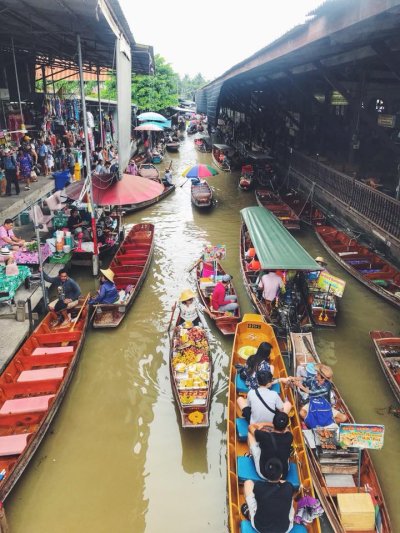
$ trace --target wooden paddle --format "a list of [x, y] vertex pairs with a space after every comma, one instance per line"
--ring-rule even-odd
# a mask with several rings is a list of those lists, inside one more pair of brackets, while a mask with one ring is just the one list
[[[68, 332], [72, 332], [74, 330], [75, 326], [79, 320], [81, 314], [83, 310], [90, 295], [90, 293], [89, 292], [81, 306], [80, 310], [74, 322], [70, 328], [69, 327]], [[61, 346], [64, 347], [68, 345], [70, 341], [65, 341], [61, 343]]]
[[168, 327], [167, 331], [169, 332], [170, 330], [171, 325], [176, 308], [177, 304], [175, 301], [173, 308], [172, 307], [172, 311], [171, 316]]

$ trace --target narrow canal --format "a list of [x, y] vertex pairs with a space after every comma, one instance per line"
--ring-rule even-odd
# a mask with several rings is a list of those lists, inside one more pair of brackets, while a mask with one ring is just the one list
[[[180, 154], [172, 155], [177, 191], [163, 202], [129, 217], [128, 223], [150, 222], [156, 225], [156, 246], [151, 270], [139, 296], [122, 326], [116, 331], [89, 331], [79, 367], [62, 406], [42, 444], [6, 503], [7, 515], [12, 533], [126, 532], [227, 533], [226, 480], [226, 412], [227, 380], [232, 338], [223, 338], [212, 325], [212, 352], [214, 360], [214, 384], [210, 428], [206, 431], [180, 429], [171, 391], [168, 365], [169, 343], [166, 331], [170, 320], [172, 306], [183, 288], [195, 285], [188, 275], [188, 269], [200, 255], [205, 243], [226, 244], [228, 254], [223, 267], [233, 275], [243, 312], [252, 311], [241, 281], [239, 266], [239, 243], [240, 209], [255, 204], [254, 194], [240, 191], [237, 186], [237, 175], [221, 173], [210, 180], [217, 202], [212, 211], [203, 214], [191, 206], [189, 183], [183, 185], [182, 170], [197, 161], [210, 162], [210, 154], [199, 155], [194, 149], [192, 137], [182, 144]], [[329, 259], [329, 270], [347, 281], [338, 327], [329, 331], [318, 330], [314, 337], [322, 360], [333, 367], [335, 381], [358, 422], [386, 424], [384, 450], [372, 454], [389, 508], [394, 531], [400, 531], [400, 507], [396, 505], [400, 484], [399, 455], [400, 421], [389, 414], [379, 414], [375, 411], [395, 403], [375, 357], [368, 333], [372, 329], [385, 329], [399, 333], [400, 313], [365, 288]], [[311, 231], [303, 230], [297, 238], [312, 255], [326, 255]], [[87, 272], [72, 271], [84, 290], [95, 290], [95, 282]]]

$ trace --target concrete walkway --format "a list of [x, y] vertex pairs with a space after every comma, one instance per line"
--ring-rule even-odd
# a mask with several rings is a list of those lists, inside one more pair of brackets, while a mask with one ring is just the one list
[[20, 194], [16, 196], [14, 186], [12, 186], [12, 196], [0, 196], [0, 225], [4, 223], [4, 219], [17, 217], [20, 213], [39, 200], [44, 196], [45, 196], [53, 191], [55, 186], [53, 177], [49, 177], [39, 176], [37, 182], [31, 183], [29, 192], [24, 190], [24, 183], [21, 183], [20, 188]]

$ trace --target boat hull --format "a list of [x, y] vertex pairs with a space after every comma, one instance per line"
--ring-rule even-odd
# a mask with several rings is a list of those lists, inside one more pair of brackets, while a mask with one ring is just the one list
[[204, 208], [211, 207], [213, 202], [213, 194], [211, 189], [207, 182], [204, 181], [197, 185], [195, 185], [192, 181], [191, 186], [191, 201], [194, 206], [198, 208]]
[[300, 230], [300, 220], [297, 214], [276, 194], [267, 189], [257, 188], [255, 192], [258, 205], [270, 211], [279, 219], [286, 229], [291, 230]]
[[[373, 342], [375, 350], [379, 363], [391, 389], [397, 400], [400, 404], [400, 368], [397, 367], [400, 366], [400, 337], [395, 337], [391, 331], [371, 331], [370, 335]], [[394, 352], [394, 356], [390, 354], [390, 350]]]

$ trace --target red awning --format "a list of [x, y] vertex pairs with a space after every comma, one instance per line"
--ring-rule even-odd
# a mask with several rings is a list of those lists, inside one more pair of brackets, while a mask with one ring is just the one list
[[[161, 194], [164, 190], [164, 185], [147, 178], [143, 178], [139, 176], [133, 176], [128, 174], [124, 174], [123, 179], [107, 187], [107, 180], [109, 176], [105, 179], [94, 175], [92, 179], [93, 189], [94, 203], [99, 206], [110, 205], [119, 205], [117, 206], [139, 203], [155, 198]], [[83, 180], [71, 184], [66, 188], [65, 192], [68, 197], [74, 200], [78, 199], [84, 183]]]

